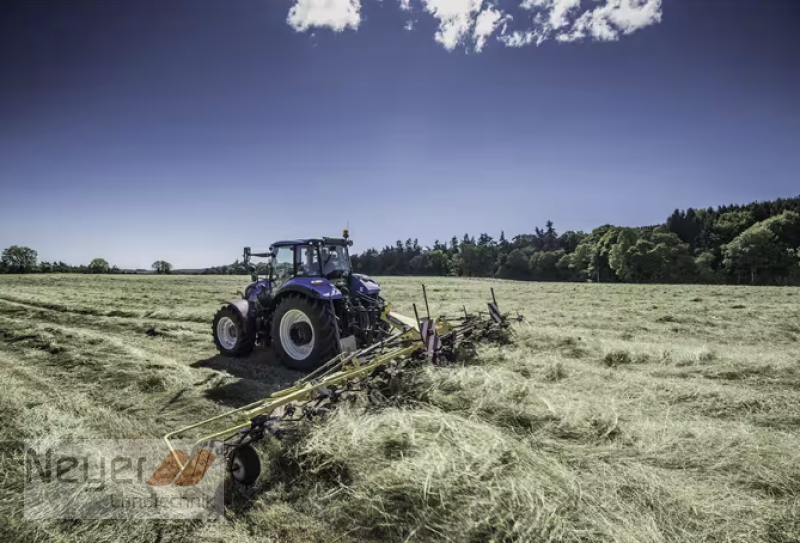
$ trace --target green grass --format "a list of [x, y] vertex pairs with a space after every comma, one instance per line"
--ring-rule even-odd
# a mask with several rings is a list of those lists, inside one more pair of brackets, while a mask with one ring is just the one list
[[[493, 285], [502, 309], [524, 314], [529, 324], [518, 329], [512, 346], [481, 346], [478, 359], [450, 368], [425, 368], [412, 376], [414, 402], [377, 411], [342, 410], [324, 425], [308, 429], [281, 444], [270, 442], [260, 449], [266, 468], [253, 489], [230, 488], [225, 519], [217, 522], [175, 521], [31, 521], [23, 518], [20, 440], [31, 438], [159, 438], [169, 430], [263, 397], [300, 376], [277, 366], [271, 354], [261, 349], [245, 361], [217, 357], [210, 336], [211, 315], [247, 280], [241, 277], [52, 276], [0, 276], [0, 541], [374, 542], [437, 541], [470, 542], [659, 542], [686, 541], [787, 543], [800, 541], [800, 288], [519, 283], [504, 281], [426, 278], [433, 314], [483, 309]], [[410, 315], [412, 302], [421, 302], [420, 279], [384, 278], [384, 292], [397, 311]]]

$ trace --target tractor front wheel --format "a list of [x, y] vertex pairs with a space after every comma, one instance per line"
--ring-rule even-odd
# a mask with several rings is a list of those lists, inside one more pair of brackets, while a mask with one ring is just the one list
[[303, 296], [290, 295], [280, 301], [273, 315], [271, 335], [278, 355], [282, 363], [289, 368], [302, 371], [313, 371], [339, 353], [339, 346], [336, 337], [337, 324], [335, 316], [329, 303], [312, 300]]
[[252, 324], [248, 323], [237, 309], [229, 305], [220, 309], [213, 319], [212, 330], [214, 342], [221, 354], [234, 357], [241, 357], [246, 356], [252, 352], [255, 342], [255, 335]]

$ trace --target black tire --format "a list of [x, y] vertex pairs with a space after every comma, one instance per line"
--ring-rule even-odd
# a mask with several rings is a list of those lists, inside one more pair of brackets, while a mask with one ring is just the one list
[[[316, 369], [339, 353], [339, 348], [336, 331], [337, 323], [333, 310], [329, 302], [313, 300], [299, 295], [289, 295], [280, 301], [273, 315], [271, 329], [271, 338], [277, 354], [282, 364], [292, 369], [307, 372]], [[282, 318], [291, 310], [299, 310], [307, 316], [313, 333], [313, 346], [309, 355], [302, 359], [294, 358], [288, 353], [282, 340], [280, 331]]]
[[257, 480], [261, 472], [261, 463], [257, 453], [253, 448], [248, 445], [244, 445], [234, 450], [231, 454], [228, 466], [232, 478], [237, 482], [243, 485], [250, 486]]
[[[249, 355], [253, 350], [255, 343], [255, 332], [253, 323], [246, 322], [239, 311], [235, 308], [230, 306], [225, 306], [218, 311], [213, 319], [212, 328], [213, 339], [216, 346], [220, 353], [227, 356], [236, 357], [243, 357]], [[219, 336], [220, 328], [220, 322], [224, 319], [229, 319], [233, 324], [236, 336], [235, 344], [233, 346], [227, 345], [223, 342]]]

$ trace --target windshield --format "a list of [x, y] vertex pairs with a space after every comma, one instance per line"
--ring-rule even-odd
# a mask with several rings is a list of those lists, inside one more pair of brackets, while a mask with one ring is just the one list
[[317, 247], [313, 245], [297, 245], [295, 249], [296, 276], [319, 276], [321, 271], [319, 256], [319, 252]]
[[328, 276], [334, 274], [340, 274], [349, 273], [351, 269], [348, 252], [346, 246], [336, 245], [324, 246], [321, 249], [323, 268], [323, 275]]
[[346, 247], [338, 245], [331, 245], [318, 247], [314, 245], [298, 245], [295, 249], [295, 259], [297, 267], [296, 275], [301, 276], [331, 276], [333, 275], [340, 276], [351, 271], [350, 265], [349, 255]]

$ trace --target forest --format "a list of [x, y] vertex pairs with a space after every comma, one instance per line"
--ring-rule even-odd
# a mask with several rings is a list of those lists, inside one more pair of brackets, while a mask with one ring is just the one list
[[516, 280], [657, 283], [718, 283], [788, 285], [800, 283], [800, 197], [763, 202], [699, 209], [675, 210], [663, 224], [641, 227], [600, 226], [589, 233], [580, 231], [567, 231], [559, 234], [550, 220], [542, 228], [536, 227], [533, 233], [517, 235], [509, 239], [502, 233], [497, 241], [487, 234], [454, 236], [447, 242], [436, 241], [431, 247], [421, 247], [416, 240], [397, 241], [393, 246], [368, 250], [352, 258], [355, 270], [372, 275], [441, 275], [475, 277], [496, 277]]

